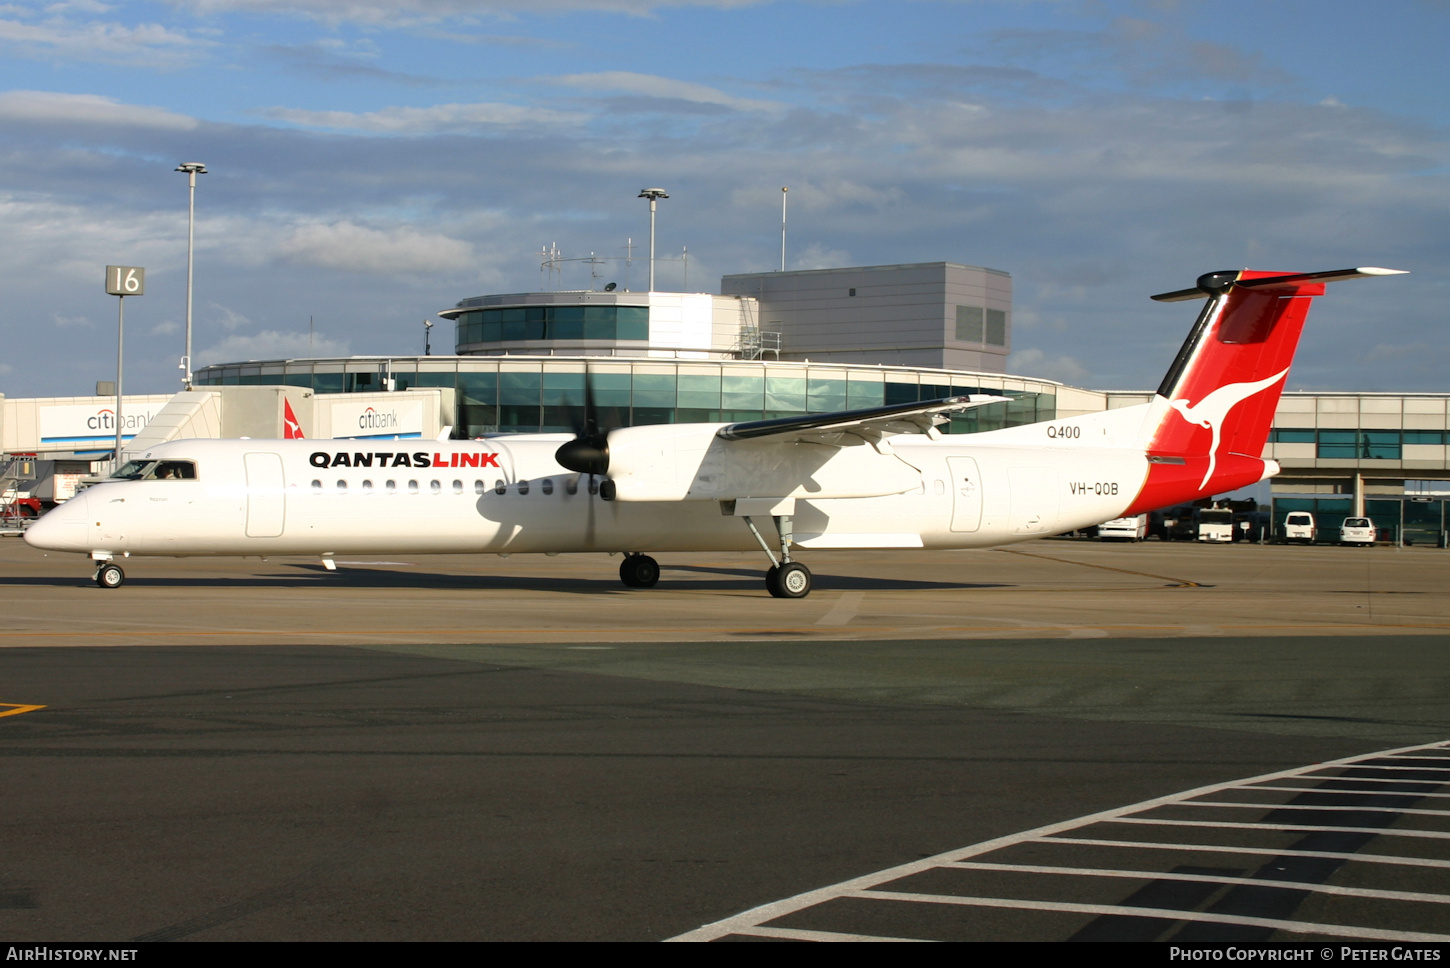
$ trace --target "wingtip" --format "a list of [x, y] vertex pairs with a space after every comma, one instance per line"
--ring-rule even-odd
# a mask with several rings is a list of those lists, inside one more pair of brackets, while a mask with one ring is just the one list
[[1358, 267], [1355, 271], [1363, 275], [1370, 276], [1383, 276], [1403, 274], [1409, 274], [1409, 270], [1399, 270], [1377, 267]]

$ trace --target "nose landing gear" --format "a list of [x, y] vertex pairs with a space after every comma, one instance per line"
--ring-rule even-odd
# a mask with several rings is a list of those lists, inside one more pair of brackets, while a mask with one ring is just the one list
[[119, 588], [125, 581], [124, 571], [114, 563], [107, 561], [100, 564], [93, 578], [100, 587], [110, 589]]

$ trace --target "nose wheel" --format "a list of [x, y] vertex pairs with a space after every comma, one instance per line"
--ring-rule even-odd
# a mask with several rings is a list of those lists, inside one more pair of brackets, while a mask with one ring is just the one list
[[660, 569], [656, 560], [646, 555], [638, 554], [627, 554], [621, 564], [619, 570], [620, 578], [626, 586], [636, 588], [648, 588], [656, 585], [660, 577]]
[[119, 588], [125, 581], [125, 575], [123, 570], [118, 566], [107, 561], [99, 567], [95, 575], [95, 581], [101, 588]]

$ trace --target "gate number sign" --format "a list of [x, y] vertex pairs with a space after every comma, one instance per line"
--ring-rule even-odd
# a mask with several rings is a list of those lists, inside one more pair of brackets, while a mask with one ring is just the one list
[[106, 294], [121, 296], [136, 296], [144, 294], [145, 286], [145, 269], [141, 267], [109, 265], [106, 269]]

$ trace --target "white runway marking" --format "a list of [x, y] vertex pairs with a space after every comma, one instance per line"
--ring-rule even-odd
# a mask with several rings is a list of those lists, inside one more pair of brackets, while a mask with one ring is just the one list
[[865, 597], [865, 592], [843, 592], [833, 606], [814, 624], [825, 626], [843, 626], [848, 624], [856, 615]]
[[[1405, 906], [1406, 912], [1441, 905], [1450, 917], [1450, 893], [1378, 889], [1326, 883], [1343, 864], [1365, 864], [1380, 868], [1450, 870], [1450, 860], [1358, 852], [1373, 837], [1393, 837], [1401, 848], [1450, 838], [1446, 831], [1402, 825], [1421, 817], [1444, 818], [1448, 811], [1408, 807], [1422, 796], [1450, 796], [1432, 788], [1450, 782], [1450, 769], [1429, 763], [1411, 766], [1418, 754], [1435, 754], [1436, 763], [1444, 763], [1450, 743], [1438, 743], [1365, 755], [1195, 789], [1007, 836], [865, 876], [758, 907], [669, 940], [708, 941], [732, 936], [810, 940], [902, 940], [894, 937], [840, 930], [857, 909], [832, 905], [827, 931], [811, 923], [815, 908], [844, 900], [869, 904], [873, 926], [890, 922], [895, 907], [906, 905], [1054, 912], [1147, 926], [1163, 939], [1193, 923], [1265, 932], [1388, 941], [1450, 941], [1450, 934], [1358, 924], [1293, 919], [1299, 895], [1380, 902], [1375, 919], [1384, 924], [1384, 901]], [[1024, 897], [988, 897], [969, 890], [948, 894], [883, 889], [888, 884], [931, 872], [933, 890], [946, 872], [1013, 876]], [[1207, 903], [1225, 891], [1276, 892], [1289, 903], [1271, 916], [1217, 909]], [[1144, 814], [1182, 806], [1263, 811], [1259, 822], [1155, 819]], [[1183, 832], [1189, 841], [1151, 842], [1074, 835], [1110, 825], [1154, 826]], [[1042, 850], [1093, 848], [1113, 861], [1102, 866], [1040, 864]], [[1203, 853], [1265, 858], [1256, 874], [1189, 866]], [[1346, 811], [1385, 819], [1385, 826], [1281, 823], [1271, 818], [1285, 810], [1307, 821], [1320, 811], [1327, 821]], [[1260, 834], [1303, 833], [1307, 836], [1271, 845], [1200, 843], [1199, 831], [1216, 833], [1221, 841], [1248, 830]], [[1111, 903], [1067, 901], [1032, 894], [1050, 895], [1069, 880], [1102, 887]], [[1397, 797], [1404, 805], [1322, 805], [1307, 799]], [[985, 859], [1004, 850], [1029, 844], [1038, 847], [1033, 863]], [[905, 914], [900, 934], [930, 935], [929, 920]], [[1146, 885], [1129, 902], [1115, 902], [1112, 885], [1128, 881]], [[1395, 782], [1400, 789], [1344, 789], [1339, 783]], [[1247, 793], [1281, 795], [1284, 801], [1252, 803], [1231, 799]], [[1184, 884], [1184, 901], [1163, 890], [1150, 902], [1150, 893], [1161, 884]], [[1144, 870], [1144, 851], [1168, 852]], [[1341, 921], [1353, 921], [1357, 907], [1334, 914]], [[1314, 874], [1304, 867], [1305, 860], [1321, 862]], [[1414, 774], [1386, 781], [1384, 772]], [[1379, 777], [1356, 775], [1373, 770]], [[1343, 845], [1345, 850], [1315, 849]], [[915, 940], [948, 940], [927, 936]]]

